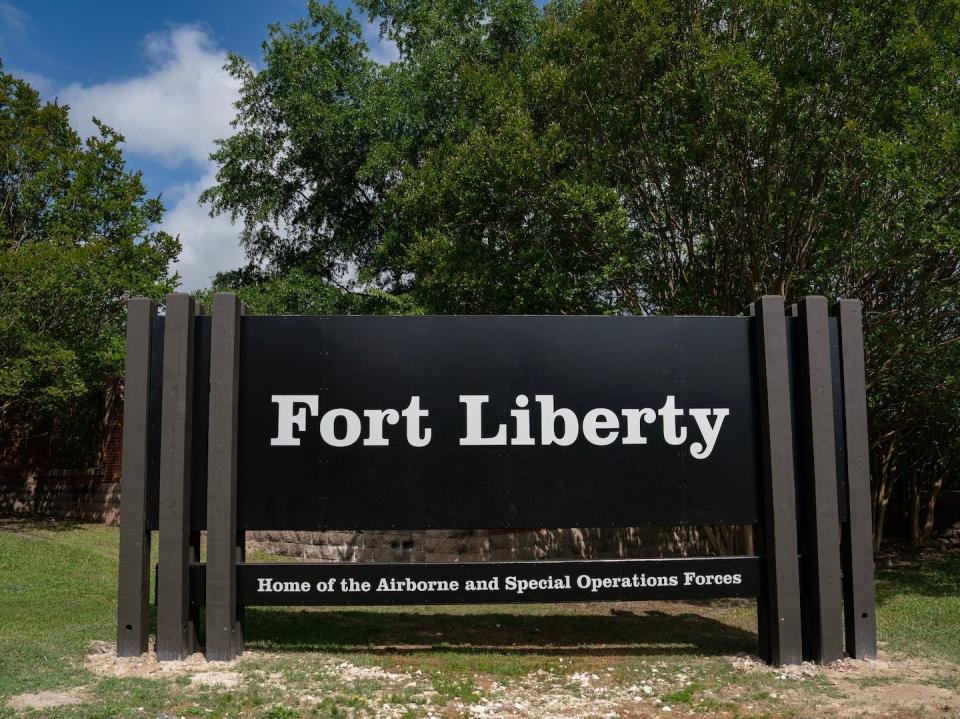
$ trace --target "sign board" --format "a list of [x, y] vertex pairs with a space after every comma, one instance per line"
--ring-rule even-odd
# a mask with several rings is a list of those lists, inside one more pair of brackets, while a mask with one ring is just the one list
[[241, 323], [239, 434], [239, 522], [243, 529], [375, 529], [630, 526], [648, 524], [754, 523], [757, 518], [758, 469], [753, 366], [748, 318], [497, 317], [247, 317]]
[[[758, 558], [709, 557], [696, 559], [543, 561], [363, 564], [340, 563], [296, 564], [243, 564], [238, 575], [238, 600], [247, 606], [290, 605], [389, 605], [407, 602], [416, 605], [609, 601], [626, 601], [650, 599], [701, 599], [715, 597], [756, 597], [760, 583]], [[198, 571], [194, 580], [200, 588], [204, 581], [204, 571]]]
[[[212, 316], [202, 316], [189, 296], [170, 295], [164, 317], [145, 299], [130, 302], [123, 486], [119, 650], [137, 654], [144, 645], [143, 551], [149, 527], [160, 529], [157, 655], [181, 657], [196, 641], [191, 612], [206, 602], [208, 657], [228, 658], [240, 651], [239, 607], [266, 604], [386, 604], [757, 597], [762, 653], [776, 663], [839, 657], [841, 604], [870, 604], [868, 625], [846, 649], [859, 657], [872, 652], [872, 580], [841, 571], [840, 534], [855, 526], [857, 541], [844, 543], [844, 552], [863, 552], [863, 471], [845, 447], [865, 431], [865, 416], [849, 411], [863, 400], [859, 303], [841, 302], [831, 318], [823, 298], [807, 298], [788, 317], [781, 298], [765, 297], [744, 317], [568, 317], [552, 316], [302, 317], [246, 316], [234, 295], [216, 295]], [[244, 530], [282, 530], [674, 526], [709, 524], [754, 525], [761, 543], [759, 556], [661, 560], [375, 565], [247, 564], [237, 559]], [[209, 560], [199, 564], [197, 535], [208, 531]]]

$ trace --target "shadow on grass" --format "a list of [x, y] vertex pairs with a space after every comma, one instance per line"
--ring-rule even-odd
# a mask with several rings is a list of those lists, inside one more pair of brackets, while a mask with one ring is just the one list
[[406, 611], [400, 612], [381, 612], [346, 610], [310, 611], [279, 609], [247, 608], [244, 639], [248, 648], [272, 651], [309, 651], [340, 652], [375, 651], [412, 654], [435, 651], [517, 653], [596, 655], [643, 655], [756, 653], [757, 634], [708, 617], [693, 613], [671, 614], [658, 611], [623, 612], [607, 615], [533, 614], [510, 614], [501, 610], [472, 614]]
[[882, 605], [901, 595], [910, 594], [931, 597], [960, 596], [960, 558], [952, 557], [939, 559], [925, 559], [914, 564], [904, 565], [882, 569], [877, 572], [877, 602]]
[[0, 530], [26, 532], [42, 530], [49, 531], [71, 531], [82, 527], [84, 523], [73, 520], [36, 514], [20, 513], [10, 513], [0, 512]]

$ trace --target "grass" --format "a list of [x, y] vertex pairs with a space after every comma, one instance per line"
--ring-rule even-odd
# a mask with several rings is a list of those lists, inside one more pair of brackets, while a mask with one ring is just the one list
[[960, 664], [960, 557], [926, 561], [915, 565], [884, 569], [877, 573], [877, 605], [878, 634], [887, 644], [887, 648], [912, 654], [926, 653]]
[[35, 527], [19, 533], [0, 532], [0, 697], [22, 692], [82, 683], [88, 678], [77, 662], [92, 638], [107, 638], [115, 631], [116, 551], [118, 533], [115, 529], [93, 525], [83, 528], [68, 529]]
[[[651, 716], [666, 706], [685, 714], [735, 716], [805, 716], [803, 704], [843, 698], [844, 693], [824, 677], [737, 671], [725, 656], [755, 652], [755, 607], [740, 601], [664, 603], [375, 608], [248, 608], [246, 618], [247, 655], [231, 669], [240, 678], [234, 686], [206, 686], [195, 676], [97, 678], [84, 668], [83, 659], [90, 641], [114, 639], [117, 530], [100, 526], [25, 522], [5, 525], [0, 534], [0, 719], [18, 715], [5, 704], [12, 695], [84, 686], [92, 699], [84, 704], [21, 712], [27, 716], [72, 719], [84, 717], [249, 717], [266, 718], [385, 716], [395, 717], [456, 716], [498, 704], [546, 701], [556, 694], [563, 703], [590, 700], [581, 713], [609, 714], [611, 706], [622, 716]], [[880, 571], [877, 585], [880, 640], [887, 649], [960, 664], [960, 560], [947, 558]], [[925, 688], [957, 692], [960, 670], [949, 664], [921, 679]], [[869, 692], [895, 681], [887, 677], [863, 677], [849, 685]]]

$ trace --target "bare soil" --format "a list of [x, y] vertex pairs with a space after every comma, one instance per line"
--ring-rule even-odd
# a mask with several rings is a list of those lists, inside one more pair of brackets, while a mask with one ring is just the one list
[[929, 716], [960, 717], [960, 696], [955, 689], [960, 683], [960, 669], [952, 664], [935, 660], [903, 657], [880, 652], [877, 661], [845, 659], [823, 666], [807, 662], [800, 665], [777, 668], [771, 667], [753, 657], [740, 657], [733, 660], [733, 665], [740, 673], [760, 672], [786, 678], [809, 677], [827, 682], [834, 690], [816, 697], [807, 691], [790, 689], [783, 692], [782, 698], [797, 709], [799, 715], [849, 717], [872, 716]]
[[46, 691], [16, 695], [10, 698], [7, 703], [7, 707], [16, 710], [41, 710], [50, 709], [62, 706], [84, 704], [92, 699], [86, 688], [80, 687], [62, 690]]
[[[723, 717], [778, 716], [783, 712], [798, 717], [894, 717], [901, 719], [917, 717], [960, 717], [960, 668], [950, 663], [882, 654], [877, 661], [845, 659], [824, 667], [810, 663], [782, 668], [771, 667], [752, 656], [727, 657], [734, 680], [709, 689], [699, 689], [699, 700], [672, 703], [663, 699], [692, 686], [691, 677], [673, 666], [655, 663], [634, 681], [625, 681], [613, 666], [565, 674], [537, 670], [511, 680], [491, 681], [477, 675], [473, 697], [436, 703], [436, 716], [482, 719], [571, 719], [588, 716], [610, 719], [691, 715]], [[118, 658], [111, 643], [99, 642], [93, 644], [84, 664], [96, 676], [158, 678], [191, 677], [190, 687], [241, 688], [250, 682], [267, 683], [296, 699], [303, 710], [320, 703], [334, 685], [348, 690], [358, 681], [373, 682], [379, 687], [370, 694], [369, 715], [397, 719], [413, 708], [423, 709], [423, 702], [437, 702], [430, 672], [391, 667], [359, 666], [324, 653], [306, 654], [301, 658], [324, 678], [313, 683], [291, 680], [281, 671], [243, 669], [245, 661], [262, 668], [282, 656], [250, 652], [231, 662], [207, 663], [200, 653], [181, 661], [158, 662], [152, 652], [142, 657]], [[24, 695], [14, 700], [32, 708], [56, 699]], [[62, 703], [82, 701], [83, 689], [73, 693], [65, 692]], [[757, 693], [757, 679], [764, 686], [775, 686], [773, 690]]]

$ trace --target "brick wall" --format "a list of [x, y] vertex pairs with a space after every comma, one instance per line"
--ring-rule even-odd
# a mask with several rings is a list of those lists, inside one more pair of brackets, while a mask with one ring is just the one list
[[117, 524], [119, 517], [119, 482], [108, 478], [102, 468], [84, 469], [56, 469], [25, 471], [18, 467], [13, 472], [9, 466], [0, 470], [0, 513], [27, 513], [76, 521], [112, 524]]
[[56, 444], [48, 433], [38, 432], [32, 434], [22, 428], [16, 430], [0, 444], [0, 513], [28, 513], [76, 521], [118, 524], [122, 445], [122, 384], [116, 381], [104, 393], [101, 417], [105, 418], [101, 424], [95, 467], [57, 468]]

